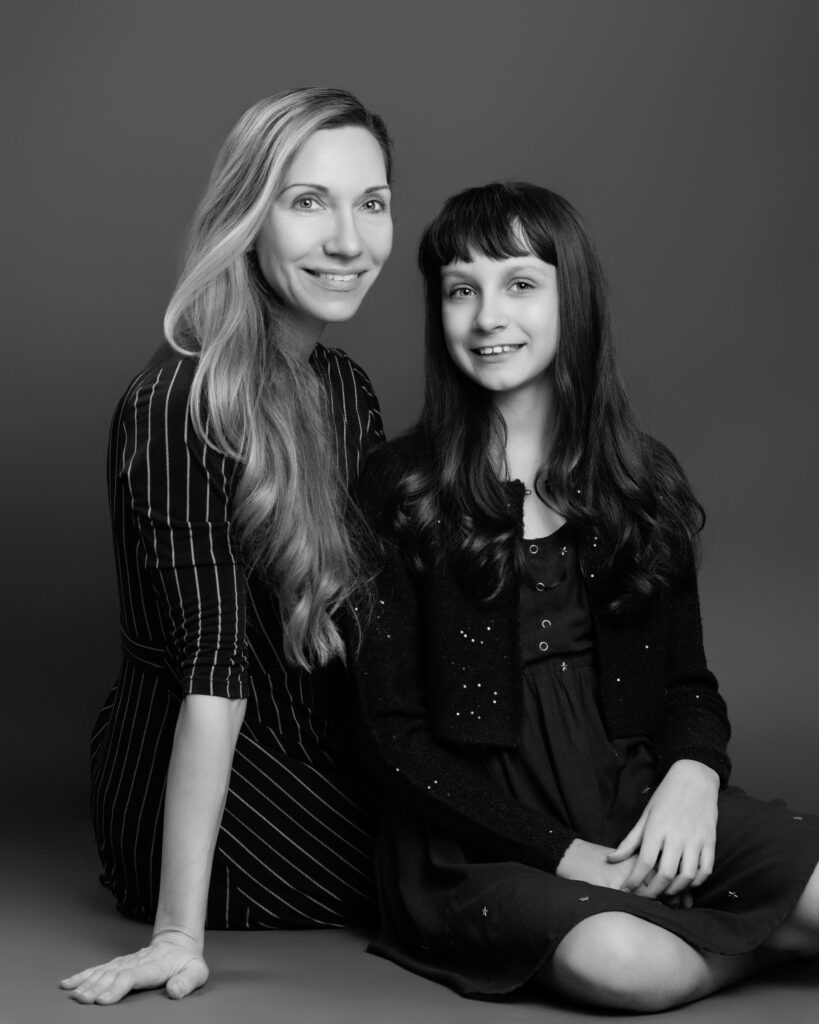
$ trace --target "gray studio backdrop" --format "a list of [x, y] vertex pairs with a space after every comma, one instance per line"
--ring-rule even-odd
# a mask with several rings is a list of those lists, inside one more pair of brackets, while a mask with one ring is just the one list
[[13, 84], [7, 92], [4, 233], [12, 257], [4, 278], [4, 433], [7, 449], [3, 512], [5, 599], [4, 755], [15, 766], [16, 793], [35, 810], [40, 799], [82, 806], [86, 791], [88, 734], [118, 661], [117, 612], [104, 483], [104, 456], [109, 417], [121, 389], [160, 340], [163, 309], [175, 281], [183, 235], [221, 140], [242, 109], [261, 96], [298, 83], [349, 87], [385, 116], [397, 142], [396, 247], [391, 261], [356, 321], [327, 335], [367, 367], [379, 392], [390, 434], [412, 423], [420, 404], [422, 319], [414, 252], [420, 229], [445, 196], [465, 186], [501, 178], [533, 179], [567, 195], [592, 224], [613, 288], [624, 370], [646, 426], [676, 450], [709, 513], [702, 578], [706, 644], [732, 710], [736, 780], [764, 796], [787, 795], [793, 803], [817, 808], [815, 742], [819, 695], [815, 658], [817, 537], [817, 349], [814, 310], [817, 275], [815, 73], [816, 4], [786, 0], [536, 0], [281, 4], [248, 1], [33, 3], [6, 14], [4, 67]]

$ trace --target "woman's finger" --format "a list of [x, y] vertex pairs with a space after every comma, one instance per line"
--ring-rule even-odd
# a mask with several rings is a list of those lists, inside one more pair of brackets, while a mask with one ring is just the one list
[[95, 1003], [109, 1005], [119, 1001], [132, 990], [141, 986], [136, 983], [137, 978], [134, 971], [127, 969], [122, 969], [115, 974], [108, 985], [96, 994]]
[[168, 982], [166, 986], [167, 993], [171, 998], [179, 999], [205, 984], [210, 973], [205, 962], [201, 957], [196, 957], [184, 965]]
[[82, 985], [77, 988], [70, 996], [76, 1000], [85, 1003], [94, 1003], [98, 996], [108, 988], [119, 972], [117, 968], [109, 968], [97, 972]]
[[59, 983], [61, 988], [75, 988], [80, 985], [96, 971], [99, 969], [99, 966], [95, 966], [76, 973], [66, 978], [62, 979]]

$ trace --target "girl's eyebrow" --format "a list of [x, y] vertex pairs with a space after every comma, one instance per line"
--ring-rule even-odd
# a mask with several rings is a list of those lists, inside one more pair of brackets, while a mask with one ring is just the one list
[[[527, 272], [543, 274], [547, 273], [548, 264], [544, 267], [538, 263], [530, 262], [525, 258], [512, 257], [508, 260], [496, 261], [501, 264], [511, 263], [513, 260], [522, 259], [520, 263], [516, 262], [512, 265], [505, 267], [506, 274], [511, 275]], [[464, 261], [452, 267], [441, 267], [441, 274], [442, 280], [451, 277], [473, 277], [472, 263]]]

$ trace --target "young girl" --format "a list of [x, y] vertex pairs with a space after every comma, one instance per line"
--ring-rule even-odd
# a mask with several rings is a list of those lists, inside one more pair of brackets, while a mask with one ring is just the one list
[[383, 923], [374, 951], [470, 996], [503, 996], [528, 982], [575, 999], [611, 1008], [655, 1011], [698, 998], [783, 957], [819, 953], [819, 820], [728, 787], [726, 708], [703, 654], [693, 553], [703, 514], [676, 460], [660, 443], [638, 431], [616, 367], [601, 269], [588, 234], [570, 204], [547, 190], [526, 184], [493, 184], [451, 198], [422, 238], [420, 258], [427, 294], [427, 380], [424, 412], [415, 430], [375, 452], [365, 471], [364, 497], [385, 551], [374, 613], [356, 671], [367, 758], [390, 799], [378, 844], [377, 876]]
[[367, 449], [383, 438], [379, 408], [365, 373], [342, 352], [319, 344], [325, 324], [352, 318], [391, 251], [391, 145], [383, 122], [345, 90], [303, 88], [264, 99], [245, 112], [224, 144], [194, 223], [187, 263], [165, 318], [167, 344], [127, 387], [114, 416], [109, 445], [109, 489], [120, 594], [123, 661], [119, 677], [100, 714], [92, 740], [92, 810], [105, 881], [123, 913], [155, 924], [149, 947], [65, 979], [63, 984], [80, 1003], [114, 1003], [133, 988], [162, 986], [177, 999], [203, 984], [209, 973], [203, 957], [204, 928], [335, 927], [370, 916], [375, 909], [372, 881], [372, 803], [346, 744], [344, 647], [335, 615], [362, 577], [346, 492]]

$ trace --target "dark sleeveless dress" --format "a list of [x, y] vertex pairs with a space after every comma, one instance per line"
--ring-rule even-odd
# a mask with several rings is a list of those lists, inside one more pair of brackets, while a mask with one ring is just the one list
[[[525, 984], [574, 925], [594, 914], [609, 911], [626, 912], [661, 926], [702, 950], [734, 955], [755, 949], [789, 916], [819, 860], [819, 818], [789, 809], [782, 801], [762, 802], [731, 786], [720, 794], [715, 870], [694, 893], [694, 906], [686, 909], [620, 891], [569, 880], [518, 862], [493, 863], [451, 835], [400, 807], [389, 809], [381, 823], [376, 865], [383, 926], [370, 951], [473, 997], [503, 996]], [[524, 665], [524, 732], [519, 750], [494, 750], [481, 755], [486, 772], [507, 793], [577, 831], [586, 841], [617, 846], [636, 821], [659, 780], [649, 739], [640, 736], [610, 741], [599, 714], [590, 614], [571, 529], [566, 525], [548, 538], [524, 541], [531, 578], [521, 587], [521, 637]]]

